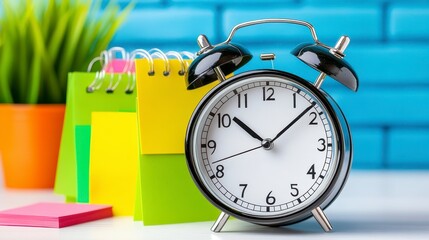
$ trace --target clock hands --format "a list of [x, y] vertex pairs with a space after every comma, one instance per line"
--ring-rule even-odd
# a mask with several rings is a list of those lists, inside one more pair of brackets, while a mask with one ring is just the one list
[[233, 120], [235, 122], [250, 135], [254, 138], [258, 140], [263, 141], [263, 138], [261, 137], [251, 129], [244, 123], [241, 120], [236, 117], [234, 117]]
[[254, 138], [260, 141], [261, 141], [261, 145], [247, 150], [241, 152], [215, 161], [211, 163], [213, 164], [229, 159], [243, 154], [249, 152], [256, 150], [260, 148], [265, 147], [266, 143], [264, 146], [264, 139], [261, 137], [249, 127], [239, 119], [236, 117], [234, 117], [233, 120], [236, 123], [244, 130], [250, 135]]
[[212, 164], [216, 164], [217, 163], [237, 156], [262, 148], [269, 150], [273, 148], [273, 142], [277, 139], [282, 135], [301, 118], [312, 108], [313, 108], [316, 103], [312, 101], [312, 104], [308, 107], [296, 117], [284, 128], [276, 135], [274, 139], [264, 139], [261, 137], [251, 129], [244, 123], [236, 117], [233, 118], [234, 123], [235, 122], [250, 135], [254, 138], [260, 140], [262, 145], [240, 152], [232, 155], [212, 162]]
[[311, 102], [313, 103], [302, 112], [294, 119], [274, 137], [275, 138], [271, 140], [274, 141], [277, 139], [293, 125], [304, 115], [317, 103], [313, 102]]

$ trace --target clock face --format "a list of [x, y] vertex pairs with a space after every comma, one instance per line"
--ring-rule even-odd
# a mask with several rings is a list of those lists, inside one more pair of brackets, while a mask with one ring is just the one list
[[249, 217], [268, 218], [290, 215], [306, 208], [319, 199], [332, 182], [338, 165], [337, 132], [334, 128], [330, 114], [321, 100], [300, 82], [288, 77], [269, 74], [265, 75], [250, 76], [230, 84], [211, 94], [198, 110], [191, 132], [188, 136], [190, 157], [191, 164], [204, 192], [227, 210]]

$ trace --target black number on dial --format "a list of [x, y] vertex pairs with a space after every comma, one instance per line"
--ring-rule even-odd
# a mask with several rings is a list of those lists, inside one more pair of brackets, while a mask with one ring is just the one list
[[231, 124], [231, 117], [227, 114], [222, 115], [219, 113], [217, 114], [218, 122], [218, 128], [225, 127], [223, 128], [228, 128]]
[[311, 116], [314, 118], [310, 121], [309, 125], [318, 125], [317, 121], [316, 123], [317, 114], [315, 112], [311, 112], [310, 115]]
[[274, 93], [274, 89], [270, 87], [268, 88], [263, 87], [263, 101], [273, 101], [276, 99], [273, 97]]
[[241, 195], [241, 198], [245, 197], [244, 196], [245, 191], [248, 185], [249, 184], [239, 184], [240, 187], [243, 187]]
[[240, 94], [238, 94], [238, 108], [241, 108], [243, 105], [245, 109], [246, 108], [248, 107], [247, 94], [247, 93], [243, 95], [243, 99], [242, 100], [242, 95]]
[[293, 108], [296, 108], [296, 93], [293, 93]]
[[321, 148], [316, 148], [320, 151], [324, 151], [326, 148], [326, 142], [324, 138], [321, 138], [317, 141], [321, 144]]
[[276, 201], [275, 197], [273, 196], [271, 196], [272, 191], [270, 191], [266, 198], [266, 203], [269, 205], [273, 205]]
[[222, 178], [224, 175], [224, 171], [223, 173], [224, 167], [223, 165], [218, 165], [216, 168], [217, 172], [216, 173], [216, 177], [218, 178]]
[[315, 168], [314, 164], [312, 165], [311, 166], [309, 170], [308, 169], [307, 175], [311, 175], [312, 179], [315, 179], [315, 173], [316, 175]]
[[299, 191], [297, 187], [298, 187], [298, 184], [291, 184], [291, 192], [290, 194], [294, 197], [298, 196], [299, 195]]
[[208, 148], [212, 149], [211, 155], [212, 154], [215, 152], [216, 148], [216, 142], [213, 140], [209, 140], [207, 144]]

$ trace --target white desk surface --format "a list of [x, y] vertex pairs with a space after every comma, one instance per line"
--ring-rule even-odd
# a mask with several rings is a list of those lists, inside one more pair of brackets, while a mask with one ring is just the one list
[[[142, 240], [161, 239], [175, 239], [197, 240], [210, 239], [215, 240], [234, 239], [354, 239], [429, 239], [429, 171], [398, 171], [392, 172], [380, 171], [352, 171], [348, 183], [340, 196], [326, 211], [334, 228], [333, 232], [325, 234], [313, 218], [294, 225], [278, 228], [274, 228], [255, 225], [237, 220], [229, 220], [222, 233], [213, 233], [209, 230], [213, 222], [207, 222], [153, 226], [145, 226], [140, 222], [134, 222], [131, 217], [115, 217], [59, 229], [0, 226], [0, 239], [39, 239], [43, 240], [58, 239], [98, 239], [102, 240], [113, 239], [138, 239]], [[54, 194], [50, 191], [28, 191], [8, 190], [0, 188], [0, 210], [11, 208], [42, 201], [63, 201], [62, 197]]]

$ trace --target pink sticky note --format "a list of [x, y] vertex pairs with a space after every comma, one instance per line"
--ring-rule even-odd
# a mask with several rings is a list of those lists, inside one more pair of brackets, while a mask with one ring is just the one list
[[125, 73], [129, 71], [130, 72], [135, 72], [135, 68], [134, 63], [129, 61], [130, 60], [118, 59], [113, 59], [112, 61], [108, 62], [104, 69], [106, 72], [107, 73]]
[[86, 222], [109, 217], [112, 217], [112, 207], [107, 205], [82, 204], [70, 203], [71, 204], [63, 203], [38, 203], [22, 207], [1, 211], [0, 212], [0, 225], [17, 226], [45, 227], [52, 228], [59, 228]]

